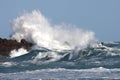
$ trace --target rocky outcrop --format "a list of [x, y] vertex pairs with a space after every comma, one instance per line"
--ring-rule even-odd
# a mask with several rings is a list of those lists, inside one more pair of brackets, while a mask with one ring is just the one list
[[16, 49], [16, 50], [20, 48], [26, 48], [24, 49], [30, 50], [30, 48], [31, 48], [33, 44], [28, 42], [23, 39], [22, 38], [21, 42], [17, 42], [16, 40], [8, 39], [4, 39], [0, 38], [0, 56], [9, 56], [10, 51]]

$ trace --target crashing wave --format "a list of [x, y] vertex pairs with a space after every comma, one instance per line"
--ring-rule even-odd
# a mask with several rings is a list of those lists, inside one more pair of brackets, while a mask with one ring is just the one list
[[29, 42], [33, 43], [39, 47], [43, 47], [54, 50], [68, 50], [73, 49], [79, 46], [80, 49], [85, 47], [90, 44], [93, 44], [95, 40], [94, 33], [90, 31], [86, 31], [79, 28], [72, 26], [74, 27], [71, 27], [67, 25], [56, 25], [52, 24], [42, 15], [40, 11], [38, 11], [34, 10], [34, 11], [31, 12], [33, 13], [26, 13], [20, 16], [13, 20], [12, 24], [14, 33], [12, 36], [12, 38], [17, 40], [18, 42], [22, 40], [20, 39], [24, 39]]

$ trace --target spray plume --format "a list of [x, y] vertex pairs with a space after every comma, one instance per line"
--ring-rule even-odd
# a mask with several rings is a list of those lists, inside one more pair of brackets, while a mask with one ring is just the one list
[[31, 12], [33, 13], [25, 13], [22, 15], [13, 20], [12, 24], [14, 33], [12, 36], [12, 39], [16, 39], [18, 42], [22, 39], [24, 39], [29, 42], [33, 43], [38, 46], [40, 47], [44, 47], [49, 49], [64, 50], [74, 49], [77, 46], [81, 47], [79, 48], [83, 48], [85, 47], [89, 44], [95, 41], [94, 33], [90, 31], [86, 31], [78, 28], [77, 27], [73, 27], [65, 25], [54, 25], [49, 22], [41, 13], [42, 12], [38, 11], [34, 10], [34, 11]]

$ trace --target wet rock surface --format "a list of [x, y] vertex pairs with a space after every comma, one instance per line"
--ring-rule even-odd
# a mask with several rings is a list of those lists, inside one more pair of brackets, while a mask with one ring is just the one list
[[8, 39], [4, 39], [0, 38], [0, 56], [9, 56], [11, 50], [15, 50], [14, 49], [18, 50], [20, 48], [24, 48], [28, 50], [30, 50], [33, 44], [28, 42], [23, 39], [22, 38], [21, 42], [17, 42], [16, 40]]

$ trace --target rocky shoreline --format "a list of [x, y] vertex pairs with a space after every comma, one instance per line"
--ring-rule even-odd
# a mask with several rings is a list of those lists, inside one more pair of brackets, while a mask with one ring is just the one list
[[33, 45], [33, 44], [28, 42], [23, 39], [22, 38], [21, 42], [17, 42], [16, 40], [8, 39], [4, 39], [0, 38], [0, 56], [9, 56], [10, 52], [10, 51], [15, 49], [18, 50], [20, 48], [24, 48], [28, 50], [30, 50]]

